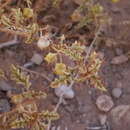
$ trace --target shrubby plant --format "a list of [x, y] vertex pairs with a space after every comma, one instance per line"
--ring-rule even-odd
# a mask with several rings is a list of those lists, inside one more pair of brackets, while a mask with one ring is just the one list
[[[76, 42], [70, 44], [66, 43], [66, 38], [63, 34], [60, 38], [59, 42], [54, 43], [50, 39], [50, 35], [42, 35], [42, 31], [44, 30], [44, 26], [40, 24], [39, 20], [37, 16], [40, 14], [41, 8], [34, 8], [34, 3], [39, 2], [37, 3], [42, 3], [42, 0], [34, 1], [36, 0], [25, 0], [21, 1], [15, 0], [17, 1], [9, 0], [0, 0], [0, 31], [1, 31], [24, 37], [26, 43], [32, 43], [37, 41], [37, 47], [44, 51], [48, 50], [44, 58], [45, 62], [53, 69], [51, 70], [57, 77], [49, 84], [53, 88], [57, 88], [63, 85], [67, 87], [72, 87], [74, 83], [78, 83], [88, 81], [89, 85], [93, 86], [98, 89], [102, 91], [107, 91], [98, 73], [103, 61], [99, 57], [96, 51], [92, 50], [94, 45], [99, 37], [102, 25], [106, 20], [103, 13], [103, 7], [98, 3], [93, 0], [84, 0], [82, 4], [78, 7], [74, 13], [81, 12], [85, 12], [83, 17], [79, 20], [77, 25], [75, 29], [78, 29], [87, 26], [90, 30], [93, 25], [95, 26], [95, 36], [92, 42], [89, 47], [87, 47], [79, 41], [74, 41]], [[52, 111], [44, 110], [39, 112], [37, 105], [38, 100], [47, 96], [44, 92], [33, 90], [31, 87], [30, 76], [25, 73], [21, 71], [17, 65], [12, 65], [11, 67], [10, 76], [12, 80], [19, 84], [23, 86], [23, 91], [19, 94], [11, 94], [10, 97], [11, 101], [15, 106], [10, 112], [4, 113], [0, 115], [0, 129], [4, 130], [8, 130], [12, 128], [27, 128], [33, 130], [45, 130], [48, 126], [48, 130], [49, 130], [50, 126], [50, 122], [54, 120], [59, 119], [59, 114], [57, 113], [57, 109], [60, 103], [56, 107], [56, 109]], [[52, 6], [55, 8], [59, 8], [61, 0], [52, 0]], [[0, 78], [8, 80], [3, 70], [0, 69]], [[64, 57], [65, 57], [70, 61], [70, 65], [63, 61]], [[77, 18], [76, 14], [72, 14], [72, 20]], [[117, 0], [112, 0], [113, 2], [117, 2]]]

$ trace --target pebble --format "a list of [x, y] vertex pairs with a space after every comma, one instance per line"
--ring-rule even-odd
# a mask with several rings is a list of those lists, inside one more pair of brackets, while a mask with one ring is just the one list
[[96, 104], [99, 110], [105, 112], [107, 112], [111, 110], [114, 105], [114, 104], [111, 97], [106, 95], [102, 95], [98, 97], [96, 101]]
[[41, 36], [38, 41], [37, 44], [38, 48], [40, 48], [42, 50], [48, 47], [49, 47], [49, 46], [51, 43], [50, 39], [49, 41], [49, 36]]
[[112, 91], [112, 96], [115, 98], [119, 98], [122, 94], [122, 89], [120, 88], [114, 88]]
[[115, 49], [116, 55], [118, 55], [119, 56], [123, 54], [123, 50], [119, 48], [117, 48]]
[[34, 64], [40, 65], [42, 63], [43, 59], [43, 58], [40, 54], [36, 53], [35, 53], [31, 59], [31, 62], [36, 63]]
[[116, 43], [113, 39], [107, 39], [105, 43], [106, 46], [109, 47], [116, 46], [117, 45], [117, 41]]
[[128, 61], [128, 57], [124, 55], [119, 55], [121, 56], [117, 56], [112, 59], [111, 64], [118, 65], [124, 63]]
[[114, 5], [111, 9], [113, 13], [120, 13], [121, 10], [119, 10], [121, 9], [115, 6]]
[[116, 85], [118, 88], [122, 88], [123, 86], [122, 82], [121, 81], [117, 81]]
[[9, 103], [7, 99], [0, 99], [0, 112], [6, 112], [10, 111], [11, 108]]
[[112, 108], [111, 115], [111, 119], [115, 129], [120, 128], [122, 130], [129, 130], [130, 128], [130, 105], [120, 105], [118, 106], [113, 109]]
[[99, 116], [99, 120], [101, 125], [105, 125], [107, 120], [107, 115], [103, 114], [100, 114]]
[[8, 83], [3, 80], [0, 80], [0, 90], [4, 91], [8, 91], [12, 90], [12, 88]]
[[54, 89], [56, 95], [59, 97], [63, 94], [64, 94], [64, 98], [69, 99], [75, 98], [74, 97], [75, 94], [73, 90], [71, 90], [73, 89], [65, 85], [61, 85], [60, 87], [56, 88], [55, 87], [55, 91]]

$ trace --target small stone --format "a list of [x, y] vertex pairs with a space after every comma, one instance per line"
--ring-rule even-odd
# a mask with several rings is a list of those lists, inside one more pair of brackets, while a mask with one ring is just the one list
[[72, 90], [73, 89], [65, 85], [63, 85], [57, 88], [55, 88], [55, 94], [59, 97], [63, 94], [64, 94], [64, 98], [69, 99], [75, 98], [74, 97], [74, 91]]
[[118, 65], [124, 63], [128, 61], [128, 57], [124, 55], [119, 55], [121, 56], [117, 56], [112, 59], [111, 64]]
[[113, 13], [120, 13], [120, 8], [119, 8], [115, 6], [114, 5], [112, 9], [111, 9]]
[[130, 105], [120, 105], [116, 107], [111, 111], [111, 117], [115, 130], [118, 128], [121, 128], [119, 129], [124, 130], [125, 127], [125, 130], [129, 130], [130, 128]]
[[10, 105], [9, 102], [5, 99], [0, 99], [0, 112], [6, 112], [10, 111], [11, 107], [10, 109]]
[[118, 81], [117, 82], [116, 86], [119, 88], [122, 88], [123, 86], [122, 82]]
[[101, 125], [105, 125], [105, 124], [107, 120], [107, 115], [103, 114], [100, 114], [99, 116], [99, 120]]
[[122, 89], [120, 88], [114, 88], [112, 91], [112, 96], [116, 98], [119, 98], [122, 94]]
[[0, 80], [0, 90], [4, 91], [8, 91], [12, 90], [12, 88], [8, 83], [3, 80]]
[[118, 55], [119, 56], [123, 54], [123, 50], [119, 48], [117, 48], [115, 49], [116, 55]]
[[48, 47], [49, 47], [49, 46], [51, 43], [50, 39], [49, 41], [49, 36], [43, 36], [41, 37], [40, 37], [37, 43], [38, 48], [40, 48], [42, 50]]
[[106, 46], [108, 47], [112, 47], [113, 45], [117, 45], [117, 43], [112, 39], [107, 39], [105, 43]]
[[111, 97], [110, 97], [106, 95], [102, 95], [98, 97], [96, 101], [96, 104], [99, 110], [106, 112], [110, 111], [111, 109], [114, 105], [113, 101], [112, 101]]
[[40, 54], [36, 53], [35, 53], [31, 59], [31, 62], [36, 63], [34, 64], [40, 65], [42, 63], [43, 59], [43, 58]]

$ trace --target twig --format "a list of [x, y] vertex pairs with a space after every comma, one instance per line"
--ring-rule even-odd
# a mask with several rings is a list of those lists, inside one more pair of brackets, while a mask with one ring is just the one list
[[[90, 54], [94, 44], [95, 44], [96, 41], [99, 36], [100, 32], [102, 28], [102, 26], [100, 26], [95, 36], [95, 37], [90, 46], [85, 58], [84, 62], [85, 64]], [[57, 104], [54, 110], [56, 112], [57, 111], [59, 107], [62, 102], [64, 94], [65, 93], [61, 94], [61, 95]], [[49, 120], [48, 126], [47, 130], [50, 130], [51, 126], [51, 120]], [[73, 84], [74, 86], [75, 81], [74, 80], [70, 83], [69, 87], [72, 88]], [[79, 75], [78, 74], [74, 77], [77, 78], [78, 78]], [[97, 130], [100, 128], [98, 126], [98, 129]], [[96, 129], [95, 128], [95, 130], [96, 130]]]
[[[54, 109], [54, 112], [58, 112], [57, 111], [59, 107], [62, 102], [64, 94], [65, 93], [62, 93], [56, 106]], [[50, 130], [51, 126], [51, 121], [50, 119], [48, 125], [47, 130]]]
[[15, 36], [14, 40], [9, 41], [2, 43], [0, 43], [0, 49], [6, 47], [11, 46], [17, 44], [18, 44], [17, 36]]
[[107, 124], [100, 126], [87, 126], [86, 128], [89, 130], [103, 130], [101, 129], [106, 130], [110, 130], [110, 127], [108, 126], [108, 122]]
[[0, 3], [1, 9], [7, 6], [11, 1], [12, 0], [5, 0], [7, 1], [3, 4], [1, 4]]
[[57, 111], [59, 107], [62, 102], [64, 93], [62, 94], [61, 95], [57, 104], [54, 110], [54, 112], [58, 112]]
[[[94, 44], [95, 44], [95, 43], [97, 39], [98, 38], [103, 26], [101, 24], [96, 34], [95, 33], [95, 37], [90, 46], [85, 57], [84, 62], [85, 64], [90, 54]], [[75, 81], [74, 80], [70, 83], [69, 87], [72, 88], [73, 84], [74, 86]], [[78, 74], [74, 77], [77, 78], [78, 78], [79, 75]]]
[[86, 128], [89, 130], [101, 130], [103, 128], [101, 126], [97, 126], [91, 127], [87, 126]]
[[18, 65], [19, 68], [30, 73], [35, 74], [42, 77], [48, 81], [51, 82], [51, 81], [46, 75], [38, 73], [38, 72], [28, 69], [24, 67]]
[[[75, 81], [76, 80], [72, 80], [72, 81], [69, 86], [71, 89], [73, 85], [74, 85]], [[78, 74], [74, 77], [77, 78], [78, 78], [79, 74]]]
[[90, 54], [94, 44], [96, 43], [96, 41], [98, 38], [103, 26], [101, 24], [97, 32], [96, 33], [94, 38], [87, 52], [85, 59], [84, 58], [84, 62], [85, 64]]

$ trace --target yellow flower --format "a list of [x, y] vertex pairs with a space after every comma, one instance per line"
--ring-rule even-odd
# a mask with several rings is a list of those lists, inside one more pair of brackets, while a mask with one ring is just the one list
[[62, 63], [57, 63], [55, 67], [55, 73], [58, 75], [64, 75], [66, 71], [66, 65]]
[[48, 63], [52, 63], [56, 61], [57, 59], [57, 54], [53, 53], [48, 53], [46, 57], [44, 58]]
[[24, 8], [23, 11], [23, 15], [27, 18], [32, 18], [33, 16], [33, 10], [29, 8]]
[[113, 2], [115, 3], [120, 1], [118, 0], [111, 0]]

